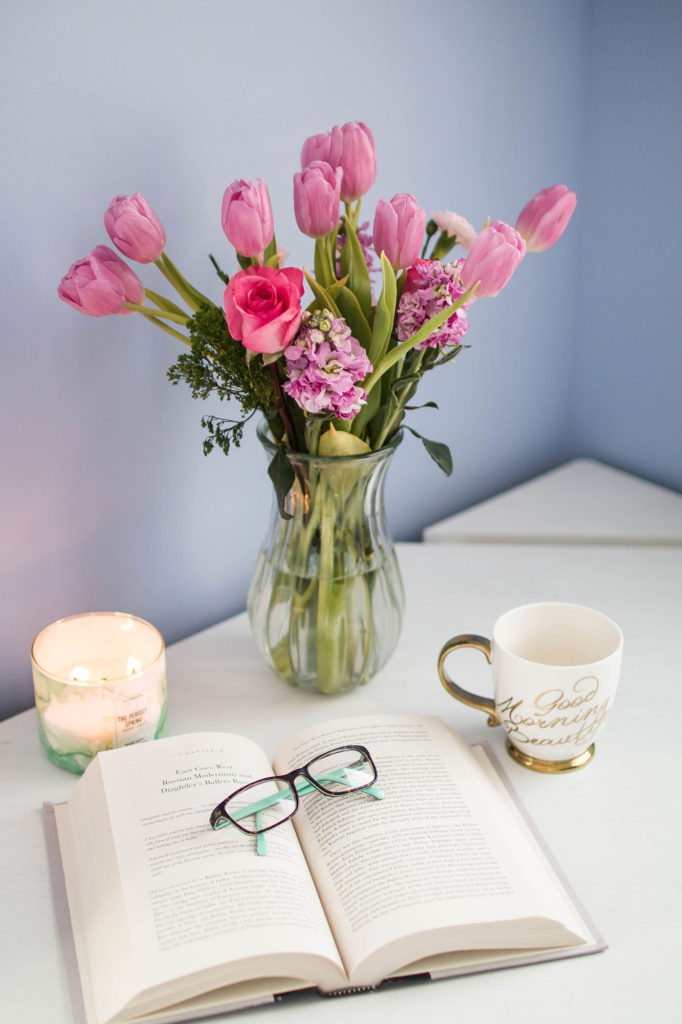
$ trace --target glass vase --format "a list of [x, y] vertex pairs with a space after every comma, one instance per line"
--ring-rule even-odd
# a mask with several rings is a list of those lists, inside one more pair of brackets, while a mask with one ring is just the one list
[[[400, 437], [380, 451], [345, 457], [324, 457], [292, 452], [286, 454], [296, 477], [281, 511], [275, 496], [269, 529], [259, 556], [247, 599], [252, 632], [265, 659], [280, 678], [304, 689], [329, 694], [347, 691], [372, 679], [394, 650], [401, 630], [404, 601], [402, 580], [384, 509], [384, 484], [388, 469]], [[257, 431], [270, 462], [276, 450], [264, 424]]]

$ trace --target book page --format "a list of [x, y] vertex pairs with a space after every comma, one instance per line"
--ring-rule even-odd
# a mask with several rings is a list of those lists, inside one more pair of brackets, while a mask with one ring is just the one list
[[209, 813], [219, 801], [240, 786], [273, 773], [264, 755], [253, 742], [237, 736], [209, 733], [168, 739], [101, 754], [76, 786], [69, 807], [86, 938], [95, 1020], [109, 1020], [125, 1004], [139, 1013], [234, 981], [275, 975], [298, 978], [310, 971], [309, 983], [343, 984], [343, 970], [310, 874], [290, 822], [267, 833], [267, 857], [256, 854], [256, 840], [229, 825], [214, 832], [209, 825]]
[[588, 940], [580, 931], [580, 920], [570, 913], [551, 872], [509, 811], [510, 798], [483, 772], [470, 748], [438, 719], [407, 716], [379, 716], [314, 726], [279, 751], [275, 760], [278, 770], [292, 770], [323, 751], [347, 743], [365, 744], [374, 758], [385, 799], [378, 801], [361, 792], [333, 798], [314, 793], [304, 798], [296, 826], [352, 984], [374, 984], [403, 964], [452, 949], [494, 949], [568, 945]]

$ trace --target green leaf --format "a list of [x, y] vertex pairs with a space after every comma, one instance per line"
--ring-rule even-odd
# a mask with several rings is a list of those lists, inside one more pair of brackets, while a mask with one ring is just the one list
[[420, 405], [411, 406], [405, 406], [405, 411], [409, 410], [412, 411], [424, 408], [433, 408], [438, 409], [439, 407], [435, 401], [428, 401]]
[[277, 255], [277, 247], [276, 240], [274, 234], [272, 239], [266, 248], [263, 255], [263, 262], [266, 263], [270, 260]]
[[371, 284], [365, 256], [349, 217], [344, 217], [346, 241], [341, 256], [341, 271], [349, 274], [349, 288], [353, 292], [366, 319], [370, 317], [372, 305], [371, 296]]
[[395, 379], [390, 385], [390, 393], [393, 399], [398, 402], [402, 392], [408, 388], [419, 383], [421, 376], [417, 374], [406, 374]]
[[451, 475], [453, 468], [453, 462], [451, 453], [449, 448], [446, 444], [428, 439], [424, 437], [411, 427], [405, 425], [405, 429], [409, 430], [412, 434], [421, 440], [426, 450], [430, 456], [447, 476]]
[[351, 431], [355, 436], [362, 437], [365, 428], [373, 419], [379, 408], [381, 393], [379, 388], [375, 388], [368, 397], [365, 405], [363, 405], [359, 412], [350, 422], [350, 427]]
[[336, 277], [332, 254], [330, 248], [330, 241], [328, 237], [316, 239], [314, 250], [314, 269], [315, 277], [319, 284], [326, 288], [332, 285], [336, 282]]
[[337, 317], [342, 317], [339, 307], [328, 290], [318, 283], [304, 268], [304, 275], [315, 296], [316, 300], [315, 304], [317, 308], [326, 308]]
[[353, 336], [358, 340], [366, 351], [369, 347], [371, 340], [371, 330], [355, 295], [348, 287], [344, 287], [338, 293], [336, 300], [339, 309], [351, 330]]
[[145, 287], [145, 293], [156, 305], [159, 309], [180, 315], [187, 316], [187, 313], [171, 301], [167, 299], [163, 296]]
[[211, 301], [187, 281], [164, 251], [156, 262], [157, 267], [161, 263], [164, 269], [164, 273], [182, 296], [187, 301], [197, 309], [203, 305], [211, 305]]
[[283, 449], [278, 445], [275, 454], [268, 467], [268, 474], [274, 486], [280, 514], [283, 519], [289, 519], [293, 518], [285, 509], [285, 500], [295, 481], [295, 473]]
[[387, 350], [393, 329], [397, 297], [396, 277], [391, 264], [382, 251], [381, 257], [383, 286], [375, 311], [372, 332], [372, 336], [368, 352], [369, 359], [374, 367]]

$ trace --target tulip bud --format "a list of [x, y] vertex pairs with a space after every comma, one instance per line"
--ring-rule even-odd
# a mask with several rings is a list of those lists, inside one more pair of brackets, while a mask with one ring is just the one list
[[379, 256], [383, 250], [394, 270], [411, 266], [419, 256], [423, 240], [426, 217], [426, 213], [419, 205], [414, 197], [409, 194], [397, 194], [389, 201], [379, 200], [376, 209], [373, 228], [373, 242], [375, 250]]
[[303, 170], [312, 163], [318, 161], [329, 162], [331, 133], [321, 133], [310, 137], [305, 140], [301, 154], [301, 166]]
[[305, 234], [314, 238], [321, 238], [332, 232], [339, 222], [340, 190], [343, 171], [339, 168], [333, 169], [330, 164], [320, 161], [315, 161], [294, 176], [294, 207], [296, 219], [299, 229]]
[[138, 262], [145, 263], [153, 262], [159, 257], [165, 245], [166, 235], [162, 224], [147, 202], [138, 192], [131, 196], [119, 195], [113, 199], [104, 215], [104, 225], [112, 241], [125, 256]]
[[240, 255], [251, 258], [261, 256], [274, 237], [274, 227], [273, 216], [267, 186], [260, 178], [254, 184], [240, 178], [229, 186], [223, 195], [221, 220], [224, 233]]
[[479, 298], [485, 296], [496, 296], [508, 282], [525, 253], [526, 243], [515, 229], [500, 221], [493, 221], [478, 234], [469, 254], [462, 266], [461, 273], [462, 283], [467, 290], [479, 282], [475, 295]]
[[532, 252], [544, 251], [555, 244], [567, 226], [575, 208], [577, 200], [576, 194], [564, 185], [558, 184], [540, 191], [525, 205], [516, 222], [516, 229], [527, 242], [527, 251]]
[[343, 171], [340, 196], [344, 202], [352, 202], [366, 193], [375, 181], [377, 170], [377, 160], [375, 140], [371, 130], [366, 124], [359, 122], [349, 122], [341, 126], [334, 126], [330, 132], [311, 136], [304, 144], [301, 155], [302, 170], [313, 161], [324, 161]]
[[[111, 249], [104, 245], [97, 245], [90, 255], [97, 258], [98, 262], [117, 277], [120, 281], [123, 288], [125, 301], [138, 305], [144, 303], [145, 293], [145, 287], [132, 269]], [[121, 313], [130, 313], [132, 310], [122, 309]]]
[[61, 281], [57, 291], [60, 298], [79, 311], [91, 316], [103, 316], [128, 312], [124, 306], [126, 296], [121, 278], [107, 267], [102, 259], [93, 252], [86, 257], [75, 262]]

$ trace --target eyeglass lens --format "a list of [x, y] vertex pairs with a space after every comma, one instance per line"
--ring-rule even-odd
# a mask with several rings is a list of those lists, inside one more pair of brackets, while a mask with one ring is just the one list
[[291, 785], [281, 780], [269, 779], [252, 784], [237, 792], [226, 801], [225, 808], [227, 815], [241, 826], [246, 831], [255, 833], [270, 828], [283, 822], [293, 815], [297, 806], [297, 799]]
[[[314, 788], [310, 782], [301, 777], [292, 784], [282, 779], [272, 778], [256, 782], [239, 790], [226, 800], [224, 806], [226, 815], [245, 831], [252, 833], [264, 831], [282, 823], [292, 816], [297, 808], [297, 794], [306, 794]], [[318, 789], [330, 795], [342, 794], [369, 786], [376, 780], [376, 772], [372, 763], [360, 748], [345, 748], [325, 753], [311, 761], [307, 767], [307, 773]]]
[[321, 755], [308, 764], [308, 772], [322, 790], [330, 794], [348, 792], [368, 786], [375, 780], [376, 774], [372, 764], [361, 750], [354, 748], [335, 750]]

